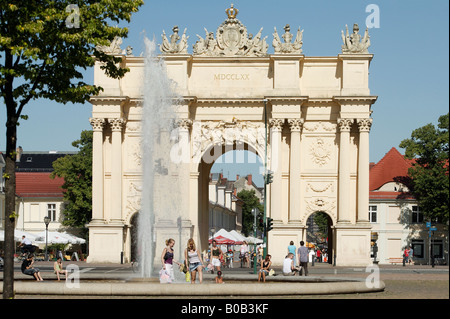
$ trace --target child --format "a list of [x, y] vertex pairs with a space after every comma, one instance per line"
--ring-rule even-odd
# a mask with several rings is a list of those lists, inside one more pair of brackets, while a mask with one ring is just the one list
[[215, 282], [218, 283], [224, 283], [223, 280], [222, 273], [221, 271], [217, 271], [217, 277], [215, 278]]

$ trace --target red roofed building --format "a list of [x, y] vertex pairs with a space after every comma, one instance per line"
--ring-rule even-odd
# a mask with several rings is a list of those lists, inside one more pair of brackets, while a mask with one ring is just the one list
[[[388, 264], [396, 258], [402, 258], [403, 250], [408, 246], [413, 248], [415, 263], [426, 264], [429, 260], [429, 236], [423, 215], [413, 196], [409, 195], [408, 182], [408, 170], [415, 161], [405, 158], [394, 146], [379, 162], [370, 164], [369, 193], [369, 219], [372, 225], [372, 242], [377, 235], [376, 243], [378, 248], [377, 260], [381, 264]], [[434, 255], [439, 259], [446, 260], [446, 255], [443, 248], [448, 246], [447, 239], [442, 229], [438, 228], [434, 235], [433, 243]]]
[[[44, 217], [49, 216], [51, 220], [48, 227], [49, 231], [56, 231], [61, 228], [61, 220], [64, 207], [62, 186], [65, 180], [57, 177], [53, 179], [49, 176], [53, 170], [52, 164], [57, 158], [76, 153], [74, 152], [25, 152], [19, 147], [17, 152], [16, 167], [16, 211], [19, 216], [16, 222], [16, 229], [36, 234], [45, 230]], [[4, 202], [0, 202], [3, 216]], [[0, 228], [3, 228], [3, 219]], [[2, 182], [2, 192], [3, 190], [3, 180]]]

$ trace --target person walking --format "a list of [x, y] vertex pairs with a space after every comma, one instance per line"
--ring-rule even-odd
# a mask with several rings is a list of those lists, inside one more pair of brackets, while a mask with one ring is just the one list
[[223, 253], [221, 249], [217, 246], [217, 244], [216, 240], [212, 240], [211, 257], [212, 255], [211, 265], [212, 263], [213, 267], [212, 273], [214, 273], [214, 270], [221, 271], [221, 260], [223, 257]]
[[308, 258], [309, 256], [307, 247], [304, 246], [304, 241], [302, 241], [300, 242], [300, 246], [298, 249], [298, 258], [300, 267], [299, 276], [302, 276], [303, 270], [304, 270], [306, 277], [308, 274]]
[[166, 240], [166, 247], [162, 250], [161, 260], [163, 267], [162, 267], [167, 273], [170, 277], [172, 282], [173, 281], [175, 280], [174, 276], [173, 263], [175, 263], [181, 266], [182, 264], [175, 260], [174, 257], [174, 252], [173, 248], [175, 244], [175, 240], [171, 238], [170, 238]]
[[265, 278], [268, 274], [269, 275], [270, 268], [272, 264], [271, 259], [271, 255], [267, 254], [265, 260], [263, 261], [261, 260], [259, 273], [258, 278], [258, 282], [260, 282], [262, 276], [263, 282], [265, 282]]
[[403, 266], [405, 266], [409, 259], [409, 245], [408, 248], [407, 246], [403, 252]]
[[202, 282], [202, 275], [203, 263], [201, 255], [198, 251], [195, 244], [194, 239], [190, 238], [187, 243], [187, 247], [185, 251], [185, 262], [186, 266], [189, 270], [191, 275], [191, 283], [194, 284], [196, 279], [196, 275], [198, 271], [199, 274], [199, 279], [200, 285]]
[[54, 273], [56, 274], [58, 282], [59, 280], [60, 282], [60, 274], [64, 274], [65, 276], [66, 281], [67, 279], [67, 271], [65, 270], [63, 270], [62, 259], [61, 257], [58, 257], [56, 261], [55, 261], [53, 266], [54, 268]]
[[248, 263], [248, 268], [252, 267], [251, 266], [249, 260], [249, 255], [248, 246], [246, 241], [243, 241], [243, 243], [241, 246], [240, 251], [241, 267], [243, 264], [245, 268], [245, 263]]
[[290, 253], [294, 254], [293, 255], [294, 266], [297, 266], [297, 262], [296, 251], [297, 250], [296, 246], [295, 246], [293, 241], [290, 241], [290, 245], [288, 247], [288, 254]]

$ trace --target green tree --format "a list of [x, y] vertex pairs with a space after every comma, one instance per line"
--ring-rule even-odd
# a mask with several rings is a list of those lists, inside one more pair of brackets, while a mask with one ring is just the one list
[[85, 226], [91, 220], [92, 214], [92, 145], [93, 131], [82, 131], [80, 139], [73, 142], [72, 145], [80, 150], [76, 155], [67, 155], [58, 159], [52, 163], [54, 170], [50, 177], [55, 178], [56, 176], [64, 178], [64, 184], [61, 186], [64, 191], [64, 199], [67, 203], [64, 210], [62, 224], [65, 226], [69, 226], [83, 229], [83, 233], [86, 234], [87, 230]]
[[413, 131], [410, 139], [405, 139], [400, 143], [400, 147], [405, 149], [405, 156], [410, 159], [415, 159], [413, 166], [409, 169], [408, 173], [411, 183], [408, 185], [412, 194], [416, 199], [424, 215], [427, 220], [437, 220], [447, 224], [449, 216], [449, 114], [439, 116], [438, 127], [428, 124]]
[[260, 211], [260, 216], [257, 216], [257, 219], [263, 215], [264, 208], [261, 204], [258, 198], [255, 194], [255, 190], [241, 190], [237, 195], [244, 203], [242, 209], [242, 223], [243, 229], [242, 231], [246, 236], [253, 235], [253, 231], [254, 217], [252, 213], [252, 208], [256, 208]]
[[17, 128], [20, 119], [26, 119], [23, 109], [30, 101], [41, 98], [45, 98], [62, 103], [84, 103], [92, 95], [96, 95], [103, 89], [83, 82], [81, 70], [94, 66], [95, 60], [102, 62], [102, 68], [109, 77], [120, 78], [128, 71], [120, 66], [120, 57], [105, 54], [97, 49], [97, 45], [107, 45], [116, 37], [126, 37], [129, 29], [116, 26], [123, 21], [130, 21], [131, 15], [143, 4], [143, 0], [36, 0], [32, 1], [14, 0], [0, 0], [0, 94], [6, 109], [5, 210], [5, 259], [3, 287], [3, 299], [13, 298], [14, 270], [13, 256], [14, 252], [14, 232], [16, 216], [15, 207], [15, 191], [16, 187], [15, 170], [15, 154], [17, 139]]

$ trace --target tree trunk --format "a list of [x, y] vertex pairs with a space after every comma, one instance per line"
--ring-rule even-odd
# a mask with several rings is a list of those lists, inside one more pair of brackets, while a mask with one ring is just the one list
[[15, 200], [16, 186], [15, 170], [16, 150], [17, 120], [9, 120], [7, 124], [6, 137], [6, 151], [5, 184], [5, 206], [4, 217], [5, 223], [4, 227], [5, 231], [4, 248], [4, 258], [3, 287], [3, 299], [10, 299], [14, 298], [14, 261], [15, 245], [14, 236], [16, 216]]

